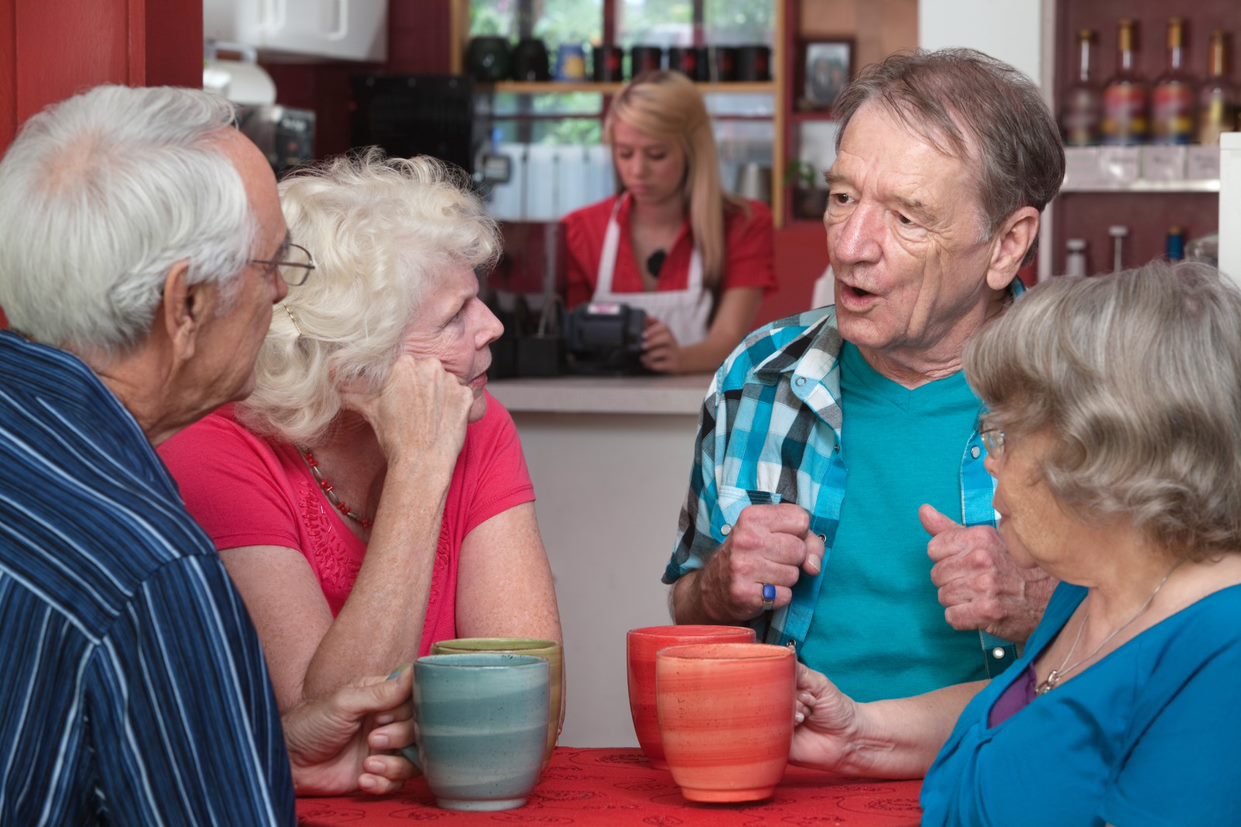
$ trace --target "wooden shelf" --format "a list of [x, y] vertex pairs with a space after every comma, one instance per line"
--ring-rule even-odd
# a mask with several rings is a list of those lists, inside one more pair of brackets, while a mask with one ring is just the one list
[[[553, 81], [504, 81], [489, 85], [481, 85], [479, 89], [500, 94], [558, 94], [577, 93], [616, 94], [625, 86], [623, 82], [608, 83]], [[778, 85], [773, 81], [758, 82], [697, 83], [699, 90], [704, 94], [775, 94]]]
[[1218, 193], [1220, 189], [1219, 179], [1209, 180], [1156, 181], [1142, 180], [1123, 182], [1088, 184], [1067, 184], [1060, 189], [1061, 193]]
[[789, 121], [796, 124], [808, 122], [816, 122], [831, 121], [835, 119], [831, 110], [793, 110], [786, 116]]

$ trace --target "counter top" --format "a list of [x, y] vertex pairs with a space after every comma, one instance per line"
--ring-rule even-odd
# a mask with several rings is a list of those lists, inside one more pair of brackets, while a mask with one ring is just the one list
[[711, 379], [710, 373], [680, 376], [631, 376], [609, 377], [571, 376], [545, 378], [503, 379], [488, 383], [489, 391], [511, 412], [534, 412], [659, 415], [698, 415]]

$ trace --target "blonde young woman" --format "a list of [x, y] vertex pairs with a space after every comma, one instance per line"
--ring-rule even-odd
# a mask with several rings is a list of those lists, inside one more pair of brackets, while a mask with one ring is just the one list
[[712, 372], [751, 328], [765, 291], [775, 287], [772, 218], [766, 205], [732, 196], [722, 189], [712, 124], [703, 100], [693, 83], [680, 73], [663, 71], [643, 74], [626, 86], [613, 101], [604, 129], [623, 193], [565, 216], [562, 231], [569, 307], [590, 301], [627, 303], [648, 312], [642, 363], [650, 370], [666, 373]]
[[193, 515], [212, 537], [259, 630], [281, 710], [324, 694], [358, 676], [386, 672], [427, 652], [436, 640], [464, 636], [512, 636], [562, 639], [550, 570], [535, 517], [532, 487], [512, 418], [485, 390], [491, 345], [503, 328], [478, 297], [477, 271], [493, 265], [499, 251], [498, 231], [481, 204], [443, 165], [429, 158], [385, 161], [374, 153], [358, 159], [342, 159], [283, 181], [280, 198], [291, 234], [315, 253], [314, 269], [277, 307], [256, 368], [256, 389], [249, 399], [190, 428], [160, 449]]

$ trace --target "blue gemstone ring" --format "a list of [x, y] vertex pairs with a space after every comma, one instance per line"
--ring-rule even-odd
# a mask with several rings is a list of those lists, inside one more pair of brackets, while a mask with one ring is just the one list
[[776, 595], [776, 588], [773, 584], [765, 583], [762, 586], [762, 605], [763, 611], [772, 611], [774, 608], [774, 602]]

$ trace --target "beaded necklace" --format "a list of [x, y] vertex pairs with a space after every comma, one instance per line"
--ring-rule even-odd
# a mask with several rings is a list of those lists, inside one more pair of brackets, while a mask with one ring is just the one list
[[357, 514], [348, 505], [337, 496], [333, 486], [323, 475], [319, 467], [319, 462], [308, 448], [297, 447], [298, 451], [310, 469], [313, 477], [328, 500], [341, 514], [357, 523], [364, 529], [370, 529], [374, 519]]

